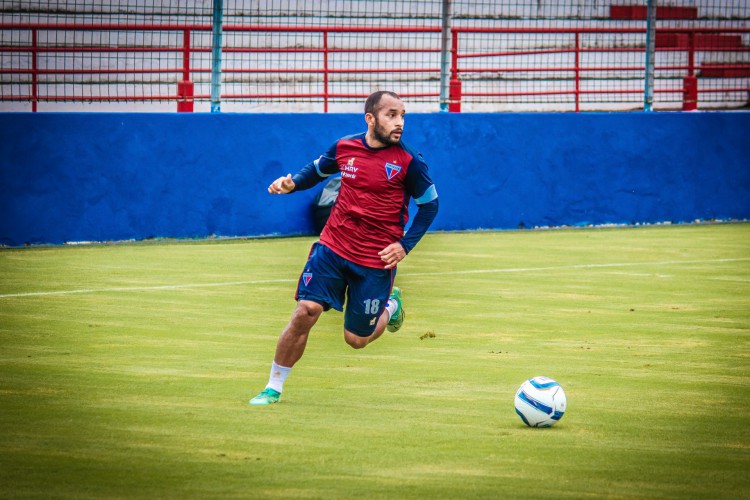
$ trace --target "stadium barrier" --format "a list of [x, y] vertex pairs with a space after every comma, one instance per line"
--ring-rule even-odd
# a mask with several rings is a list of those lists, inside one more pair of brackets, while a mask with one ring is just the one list
[[[156, 3], [139, 0], [99, 0], [88, 2], [0, 1], [0, 111], [109, 111], [354, 112], [371, 91], [388, 88], [409, 99], [415, 111], [487, 112], [736, 109], [750, 105], [750, 12], [737, 0], [698, 0], [689, 6], [669, 5], [654, 7], [651, 17], [645, 0], [626, 3], [591, 0], [539, 1], [519, 0], [487, 1], [465, 0], [402, 2], [388, 0], [327, 2], [225, 1], [225, 8], [212, 8], [211, 2]], [[368, 15], [381, 10], [384, 16]]]
[[[308, 235], [315, 233], [311, 205], [318, 188], [289, 196], [270, 196], [265, 189], [274, 178], [293, 172], [325, 151], [336, 138], [366, 128], [361, 114], [135, 114], [123, 113], [29, 114], [4, 113], [0, 115], [0, 213], [0, 243], [14, 247], [28, 244], [141, 239], [164, 237], [186, 238], [216, 236]], [[432, 230], [514, 229], [521, 227], [630, 223], [683, 222], [698, 219], [750, 219], [750, 170], [747, 166], [750, 112], [727, 113], [408, 114], [404, 140], [425, 153], [442, 205]]]

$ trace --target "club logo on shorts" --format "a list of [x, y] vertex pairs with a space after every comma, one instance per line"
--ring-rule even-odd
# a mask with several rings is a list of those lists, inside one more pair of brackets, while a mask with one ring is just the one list
[[389, 181], [390, 180], [392, 179], [401, 172], [402, 168], [403, 167], [390, 163], [386, 163], [385, 165], [386, 173]]
[[313, 276], [313, 274], [311, 273], [307, 273], [307, 272], [302, 274], [303, 281], [306, 287], [309, 284]]

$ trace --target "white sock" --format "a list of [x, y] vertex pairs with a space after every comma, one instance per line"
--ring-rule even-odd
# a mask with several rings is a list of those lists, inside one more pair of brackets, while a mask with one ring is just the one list
[[270, 374], [269, 381], [266, 388], [271, 388], [275, 390], [280, 393], [282, 392], [283, 386], [284, 383], [291, 370], [291, 367], [284, 367], [273, 362]]
[[389, 321], [398, 309], [398, 304], [395, 300], [391, 299], [389, 299], [387, 303], [386, 310], [388, 311], [389, 315]]

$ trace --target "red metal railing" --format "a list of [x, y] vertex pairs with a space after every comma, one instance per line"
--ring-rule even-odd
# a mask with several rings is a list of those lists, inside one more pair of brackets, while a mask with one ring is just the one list
[[[453, 38], [449, 111], [459, 112], [462, 99], [466, 97], [501, 97], [573, 95], [576, 112], [580, 111], [581, 96], [589, 94], [643, 94], [643, 89], [581, 89], [582, 73], [645, 71], [645, 63], [641, 66], [603, 65], [585, 67], [581, 65], [581, 53], [645, 53], [645, 47], [621, 48], [616, 47], [588, 48], [581, 45], [581, 34], [645, 34], [644, 29], [620, 28], [453, 28]], [[695, 64], [695, 52], [739, 52], [750, 53], [750, 47], [736, 44], [728, 46], [719, 42], [728, 33], [750, 33], [748, 28], [692, 28], [664, 28], [658, 30], [657, 37], [671, 34], [684, 37], [688, 42], [665, 47], [666, 43], [657, 44], [657, 52], [668, 51], [682, 51], [688, 54], [688, 65], [664, 65], [655, 67], [655, 71], [686, 71], [681, 90], [655, 87], [654, 93], [683, 93], [683, 110], [693, 110], [697, 108], [698, 97], [697, 70], [724, 70], [725, 74], [715, 73], [716, 77], [746, 78], [746, 82], [731, 86], [700, 89], [704, 93], [750, 92], [750, 63], [718, 64]], [[518, 72], [573, 73], [574, 88], [570, 90], [509, 92], [486, 91], [482, 92], [462, 92], [461, 75], [469, 73], [513, 73]], [[479, 33], [512, 34], [567, 34], [573, 36], [573, 47], [547, 50], [460, 53], [460, 36]], [[459, 66], [460, 61], [488, 57], [498, 58], [525, 55], [550, 54], [561, 54], [572, 53], [574, 57], [574, 66], [511, 66], [471, 67]], [[713, 40], [705, 40], [700, 46], [694, 42], [702, 35], [706, 36], [717, 35]]]
[[[317, 98], [323, 100], [324, 112], [328, 112], [330, 101], [335, 99], [364, 100], [369, 93], [351, 93], [331, 92], [330, 87], [332, 75], [349, 74], [439, 73], [439, 67], [397, 67], [337, 68], [331, 67], [330, 58], [331, 54], [351, 53], [391, 53], [395, 54], [418, 53], [440, 53], [440, 47], [422, 48], [339, 48], [329, 47], [329, 36], [333, 33], [371, 34], [440, 33], [440, 28], [405, 26], [375, 27], [324, 27], [227, 25], [223, 27], [224, 32], [247, 32], [294, 33], [317, 33], [321, 38], [321, 48], [254, 48], [238, 47], [223, 49], [227, 53], [250, 53], [263, 52], [290, 53], [305, 52], [320, 53], [322, 57], [322, 68], [255, 68], [223, 69], [222, 73], [257, 74], [283, 73], [288, 74], [310, 73], [322, 75], [323, 81], [321, 92], [303, 93], [222, 93], [222, 98], [231, 99], [272, 99]], [[405, 98], [429, 97], [438, 98], [440, 94], [438, 89], [433, 92], [404, 92], [399, 94]]]
[[[179, 111], [192, 111], [194, 100], [210, 100], [210, 93], [195, 94], [192, 76], [199, 74], [211, 74], [211, 67], [191, 67], [191, 55], [197, 53], [211, 53], [211, 47], [191, 46], [191, 33], [197, 31], [210, 32], [212, 27], [208, 25], [135, 24], [0, 24], [0, 30], [26, 30], [31, 32], [32, 43], [28, 46], [0, 46], [0, 53], [30, 53], [32, 64], [30, 68], [1, 68], [0, 74], [31, 75], [31, 95], [0, 95], [0, 101], [31, 101], [32, 111], [36, 111], [38, 102], [53, 101], [177, 101]], [[322, 74], [323, 84], [320, 92], [297, 93], [222, 93], [222, 99], [322, 99], [326, 113], [331, 99], [364, 99], [367, 93], [338, 93], [330, 91], [330, 76], [337, 74], [372, 73], [439, 73], [439, 67], [418, 68], [412, 67], [332, 68], [329, 61], [330, 55], [336, 53], [350, 53], [373, 52], [381, 53], [440, 52], [440, 48], [392, 49], [332, 48], [328, 46], [329, 33], [440, 33], [440, 28], [422, 27], [391, 27], [369, 28], [345, 27], [308, 27], [224, 25], [223, 33], [255, 33], [260, 32], [285, 33], [319, 33], [323, 42], [321, 48], [243, 47], [225, 47], [223, 53], [293, 53], [306, 52], [321, 53], [323, 62], [322, 67], [305, 69], [290, 67], [222, 69], [223, 74], [264, 74], [281, 73], [294, 74], [305, 73]], [[182, 79], [176, 86], [177, 94], [105, 96], [42, 95], [38, 92], [40, 75], [85, 75], [134, 74], [138, 73], [167, 74], [181, 75]], [[37, 33], [43, 30], [70, 31], [147, 31], [154, 32], [183, 31], [183, 45], [170, 47], [54, 46], [42, 46], [37, 43]], [[39, 55], [47, 53], [141, 53], [145, 52], [182, 54], [182, 67], [130, 69], [47, 69], [38, 67]], [[403, 97], [439, 97], [439, 91], [434, 92], [404, 93]]]
[[[192, 34], [196, 32], [211, 32], [209, 24], [32, 24], [10, 23], [0, 25], [1, 30], [30, 31], [30, 44], [0, 46], [0, 54], [29, 54], [31, 61], [27, 68], [4, 67], [0, 69], [0, 75], [20, 75], [28, 77], [29, 94], [15, 95], [0, 94], [0, 101], [31, 102], [32, 110], [36, 111], [38, 102], [73, 101], [177, 101], [178, 111], [192, 111], [194, 100], [210, 100], [209, 93], [194, 93], [194, 75], [211, 73], [211, 68], [191, 66], [191, 55], [212, 52], [210, 47], [194, 45]], [[643, 29], [611, 28], [480, 28], [454, 27], [452, 33], [449, 111], [460, 111], [462, 101], [471, 97], [503, 99], [513, 97], [573, 96], [576, 111], [580, 110], [582, 96], [596, 94], [616, 95], [643, 94], [643, 89], [614, 88], [586, 89], [582, 85], [588, 75], [605, 72], [624, 72], [645, 71], [642, 65], [583, 65], [581, 55], [589, 53], [644, 53], [644, 47], [585, 47], [580, 38], [588, 34], [646, 34]], [[223, 74], [321, 74], [322, 84], [319, 92], [222, 92], [222, 99], [321, 99], [326, 113], [332, 100], [365, 99], [366, 93], [331, 92], [331, 80], [334, 75], [351, 74], [439, 74], [439, 66], [351, 67], [333, 67], [331, 56], [338, 53], [439, 53], [439, 27], [363, 27], [254, 26], [229, 24], [223, 27], [224, 34], [239, 33], [314, 33], [320, 35], [320, 45], [316, 47], [224, 47], [223, 53], [316, 53], [321, 55], [321, 67], [246, 67], [221, 69]], [[682, 89], [655, 87], [654, 93], [683, 93], [683, 109], [695, 109], [699, 93], [750, 92], [750, 63], [695, 63], [696, 52], [749, 52], [750, 48], [741, 44], [706, 43], [713, 35], [717, 41], [728, 34], [749, 34], [748, 28], [660, 28], [656, 35], [662, 37], [661, 48], [657, 42], [657, 50], [688, 53], [688, 64], [656, 66], [656, 72], [673, 71], [684, 72]], [[108, 75], [113, 74], [173, 74], [182, 80], [170, 83], [173, 92], [151, 95], [53, 95], [40, 93], [40, 77], [48, 75]], [[43, 45], [39, 43], [39, 31], [182, 32], [182, 45], [158, 47], [121, 46]], [[106, 69], [88, 68], [62, 69], [39, 67], [40, 55], [55, 53], [77, 54], [92, 53], [156, 53], [171, 54], [182, 63], [167, 67]], [[462, 78], [468, 75], [535, 73], [573, 74], [571, 90], [465, 90]], [[465, 37], [477, 34], [494, 35], [563, 34], [572, 36], [572, 46], [543, 50], [513, 50], [478, 52], [460, 52]], [[330, 46], [329, 38], [332, 33], [435, 34], [435, 46], [414, 48], [366, 48]], [[503, 58], [542, 54], [572, 54], [573, 65], [559, 66], [552, 64], [537, 66], [503, 64]], [[730, 85], [699, 89], [697, 83], [699, 72], [714, 78], [739, 78], [743, 80]], [[439, 88], [436, 82], [434, 91], [403, 93], [404, 98], [439, 98]], [[498, 65], [468, 66], [465, 62], [476, 58], [497, 59]], [[665, 36], [675, 36], [673, 44]]]

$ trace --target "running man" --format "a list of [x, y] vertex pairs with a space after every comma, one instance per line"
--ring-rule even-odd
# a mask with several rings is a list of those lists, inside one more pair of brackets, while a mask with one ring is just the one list
[[[354, 349], [363, 348], [381, 336], [385, 329], [394, 332], [401, 328], [405, 318], [401, 290], [393, 286], [397, 265], [418, 243], [433, 221], [438, 211], [438, 195], [422, 156], [402, 142], [405, 108], [400, 96], [390, 91], [378, 91], [369, 96], [365, 104], [366, 132], [345, 137], [337, 141], [326, 153], [304, 167], [296, 174], [278, 178], [267, 188], [270, 194], [286, 194], [311, 188], [331, 175], [341, 172], [340, 193], [318, 242], [314, 243], [298, 284], [296, 295], [297, 305], [289, 322], [279, 337], [268, 383], [265, 389], [250, 401], [250, 405], [266, 405], [278, 402], [290, 370], [303, 355], [310, 332], [322, 313], [332, 308], [343, 312], [345, 300], [344, 339]], [[404, 233], [411, 197], [419, 207], [409, 231]]]

